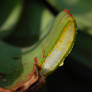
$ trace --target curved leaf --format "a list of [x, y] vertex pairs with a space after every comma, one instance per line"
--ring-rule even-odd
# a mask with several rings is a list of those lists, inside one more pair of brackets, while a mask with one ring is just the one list
[[72, 18], [67, 18], [67, 15], [64, 15], [66, 16], [64, 20], [64, 16], [63, 19], [62, 20], [63, 13], [62, 13], [57, 17], [55, 25], [53, 25], [53, 27], [52, 31], [60, 30], [61, 32], [58, 39], [54, 45], [54, 46], [50, 52], [48, 54], [45, 61], [44, 62], [42, 66], [42, 70], [43, 74], [48, 75], [46, 74], [50, 73], [55, 70], [58, 66], [62, 66], [64, 64], [64, 60], [65, 58], [70, 52], [72, 48], [74, 41], [76, 32], [75, 31], [76, 29], [74, 28], [76, 28], [74, 23], [74, 19], [71, 17]]

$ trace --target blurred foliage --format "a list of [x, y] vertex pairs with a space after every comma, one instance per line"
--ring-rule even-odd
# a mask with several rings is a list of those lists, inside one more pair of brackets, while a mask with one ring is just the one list
[[12, 0], [14, 1], [10, 0], [1, 0], [0, 3], [0, 39], [4, 38], [6, 36], [10, 33], [11, 33], [11, 29], [13, 29], [13, 28], [17, 23], [19, 19], [19, 18], [21, 15], [23, 4], [23, 0]]

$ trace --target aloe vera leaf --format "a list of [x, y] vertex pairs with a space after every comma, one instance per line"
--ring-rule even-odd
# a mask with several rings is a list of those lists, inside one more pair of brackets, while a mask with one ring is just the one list
[[91, 24], [92, 20], [92, 7], [91, 6], [92, 0], [86, 0], [88, 1], [84, 0], [47, 0], [53, 7], [59, 11], [60, 11], [65, 8], [69, 9], [72, 13], [75, 18], [79, 28], [87, 26], [85, 27], [92, 27], [92, 22]]
[[23, 5], [23, 0], [12, 0], [14, 1], [10, 0], [3, 0], [1, 1], [0, 2], [0, 38], [2, 38], [9, 34], [10, 33], [12, 28], [15, 26], [19, 19], [22, 11]]
[[[76, 28], [75, 30], [75, 25], [73, 19], [71, 19], [64, 28], [61, 32], [61, 34], [59, 38], [54, 46], [47, 56], [45, 61], [42, 66], [42, 73], [46, 75], [47, 75], [52, 72], [58, 67], [63, 65], [64, 64], [64, 60], [65, 58], [70, 52], [73, 46], [76, 32], [75, 33]], [[56, 25], [52, 30], [57, 30], [57, 24], [58, 26], [59, 24], [61, 25], [63, 24], [60, 24], [60, 21], [59, 19], [58, 21], [59, 15], [56, 20], [57, 21], [55, 25]], [[59, 30], [63, 29], [61, 28], [59, 29], [58, 30]]]
[[[43, 12], [41, 13], [42, 12], [33, 11], [34, 12], [36, 12], [40, 14], [41, 18], [39, 22], [41, 23], [40, 28], [42, 28], [43, 30], [40, 29], [40, 33], [38, 41], [33, 44], [34, 45], [29, 46], [26, 48], [22, 48], [11, 45], [8, 44], [4, 42], [0, 42], [1, 46], [0, 44], [1, 55], [0, 57], [2, 61], [0, 64], [0, 72], [4, 74], [6, 74], [6, 82], [0, 81], [0, 85], [4, 88], [15, 91], [17, 88], [21, 88], [21, 87], [25, 86], [24, 88], [30, 85], [26, 85], [26, 83], [32, 82], [36, 79], [34, 79], [35, 75], [31, 76], [29, 75], [33, 73], [33, 70], [35, 68], [35, 70], [37, 78], [39, 77], [38, 75], [39, 71], [38, 71], [37, 67], [36, 67], [33, 68], [34, 64], [34, 58], [37, 57], [39, 66], [41, 67], [41, 72], [43, 76], [44, 72], [46, 74], [48, 73], [44, 71], [45, 68], [43, 67], [44, 61], [48, 56], [48, 55], [52, 48], [52, 53], [54, 50], [53, 51], [54, 46], [57, 46], [57, 44], [55, 44], [60, 42], [60, 45], [61, 43], [62, 42], [58, 39], [61, 38], [62, 38], [65, 43], [62, 43], [62, 44], [67, 45], [69, 42], [68, 47], [65, 48], [64, 53], [62, 53], [63, 57], [61, 57], [61, 59], [65, 57], [69, 52], [70, 48], [74, 42], [75, 32], [75, 26], [73, 18], [66, 13], [67, 12], [62, 12], [57, 18], [55, 21], [53, 21], [53, 15], [46, 9], [42, 5], [34, 3], [33, 6], [37, 5], [35, 6], [39, 8], [31, 8], [30, 12], [32, 13], [32, 9], [33, 10], [36, 9], [38, 10], [41, 6]], [[58, 62], [54, 62], [53, 67], [50, 68], [56, 67], [55, 64], [56, 63], [56, 65], [59, 65], [61, 63], [60, 61]], [[43, 58], [42, 59], [43, 51], [45, 48], [45, 57]], [[45, 17], [47, 18], [47, 16], [51, 17], [52, 15], [52, 19], [46, 20]], [[47, 30], [46, 29], [46, 27], [48, 24], [51, 25]], [[51, 20], [52, 21], [56, 23], [52, 25], [52, 24]], [[47, 35], [44, 37], [43, 33]], [[35, 14], [31, 16], [35, 16], [37, 14]], [[38, 22], [35, 22], [35, 26], [36, 24]], [[67, 36], [69, 36], [68, 38], [67, 40]], [[70, 36], [70, 40], [68, 40], [69, 38]], [[51, 68], [48, 72], [50, 72]], [[56, 60], [60, 60], [60, 57], [59, 59]], [[29, 39], [30, 41], [32, 40], [30, 39]], [[6, 58], [3, 57], [6, 56]], [[43, 24], [46, 23], [45, 25]], [[60, 35], [63, 34], [62, 36]], [[36, 31], [38, 31], [37, 29]], [[46, 31], [44, 31], [45, 29]], [[68, 33], [69, 31], [69, 35]], [[52, 64], [51, 62], [50, 64]]]
[[[92, 61], [91, 63], [92, 59], [91, 57], [92, 55], [92, 36], [89, 35], [82, 32], [79, 32], [78, 34], [78, 38], [76, 39], [76, 43], [72, 53], [71, 53], [70, 57], [74, 59], [78, 62], [86, 66], [87, 67], [91, 68], [92, 70]], [[86, 45], [85, 46], [85, 44], [86, 44]]]

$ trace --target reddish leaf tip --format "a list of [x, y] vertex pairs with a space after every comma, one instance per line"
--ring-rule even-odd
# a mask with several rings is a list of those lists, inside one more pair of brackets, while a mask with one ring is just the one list
[[68, 15], [69, 14], [70, 17], [72, 17], [72, 13], [69, 13], [71, 12], [67, 9], [64, 9], [64, 13], [65, 11]]
[[67, 9], [64, 9], [64, 13], [65, 12], [69, 14], [71, 12]]

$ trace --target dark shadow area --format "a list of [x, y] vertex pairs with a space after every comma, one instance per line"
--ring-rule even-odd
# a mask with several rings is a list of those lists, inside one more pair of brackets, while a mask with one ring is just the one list
[[[52, 75], [47, 78], [47, 86], [49, 91], [47, 92], [91, 92], [92, 90], [91, 84], [90, 83], [92, 83], [91, 80], [92, 82], [92, 79], [86, 78], [84, 77], [86, 76], [81, 76], [84, 72], [88, 72], [86, 71], [82, 71], [83, 66], [82, 68], [82, 66], [78, 64], [73, 60], [68, 57], [65, 61], [65, 62], [64, 66], [57, 69]], [[92, 72], [92, 71], [90, 72], [89, 70], [89, 77], [90, 75]]]
[[56, 16], [58, 13], [58, 11], [53, 7], [45, 0], [39, 0], [42, 1], [47, 8]]
[[79, 63], [89, 68], [90, 69], [92, 69], [92, 36], [87, 34], [80, 31], [79, 31], [77, 35], [77, 39], [76, 39], [74, 47], [72, 53], [70, 55], [71, 58], [75, 60]]
[[4, 39], [7, 35], [10, 35], [8, 34], [12, 31], [11, 30], [9, 31], [0, 31], [0, 40]]

